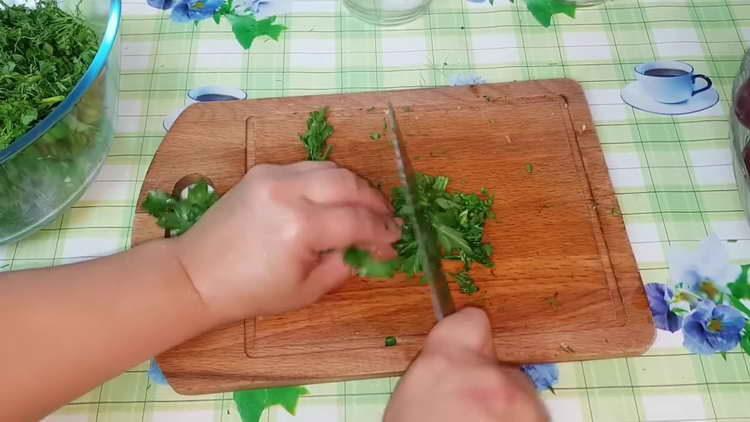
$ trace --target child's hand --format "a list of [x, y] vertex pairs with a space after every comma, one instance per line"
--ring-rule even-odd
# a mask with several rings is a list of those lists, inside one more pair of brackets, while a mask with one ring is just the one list
[[400, 238], [400, 229], [385, 198], [364, 180], [353, 173], [330, 162], [304, 162], [286, 166], [259, 165], [255, 167], [203, 217], [197, 225], [175, 241], [181, 262], [212, 316], [221, 322], [235, 321], [250, 316], [276, 314], [309, 305], [351, 276], [351, 270], [343, 261], [343, 250], [354, 245], [363, 247], [386, 259], [396, 256], [391, 244]]
[[483, 311], [473, 308], [467, 308], [445, 319], [434, 328], [428, 337], [423, 351], [402, 378], [389, 404], [384, 418], [385, 422], [429, 421], [433, 422], [452, 421], [500, 421], [533, 422], [547, 421], [548, 417], [533, 387], [526, 376], [517, 368], [505, 367], [498, 364], [488, 317]]

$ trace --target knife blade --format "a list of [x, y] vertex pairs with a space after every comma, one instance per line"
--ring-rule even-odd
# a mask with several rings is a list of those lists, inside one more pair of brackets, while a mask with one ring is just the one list
[[433, 310], [438, 321], [455, 312], [455, 306], [442, 265], [442, 261], [437, 242], [437, 237], [434, 227], [425, 214], [419, 210], [416, 176], [406, 150], [393, 106], [389, 101], [386, 115], [387, 135], [393, 146], [395, 151], [396, 162], [401, 182], [404, 189], [407, 208], [411, 211], [410, 215], [415, 232], [418, 249], [423, 252], [418, 254], [426, 279], [430, 285]]

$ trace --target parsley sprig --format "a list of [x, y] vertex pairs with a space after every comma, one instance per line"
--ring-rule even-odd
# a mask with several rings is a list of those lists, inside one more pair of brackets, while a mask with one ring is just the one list
[[170, 236], [178, 236], [182, 234], [195, 224], [206, 211], [218, 201], [219, 197], [209, 186], [206, 181], [200, 181], [187, 189], [187, 194], [183, 197], [176, 197], [161, 191], [155, 191], [149, 192], [147, 197], [142, 204], [144, 209], [151, 215], [157, 218], [157, 224], [169, 232]]
[[299, 136], [301, 141], [304, 145], [308, 153], [308, 160], [313, 161], [324, 161], [328, 159], [332, 148], [327, 142], [329, 138], [333, 135], [334, 129], [328, 122], [327, 118], [328, 114], [328, 107], [323, 107], [322, 109], [311, 112], [307, 121], [307, 131], [303, 134]]

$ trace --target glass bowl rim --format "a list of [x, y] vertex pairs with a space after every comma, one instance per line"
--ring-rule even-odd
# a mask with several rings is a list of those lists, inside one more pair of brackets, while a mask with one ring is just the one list
[[40, 137], [54, 126], [71, 111], [96, 80], [106, 65], [119, 33], [122, 10], [121, 0], [110, 0], [110, 11], [105, 31], [94, 59], [85, 73], [65, 99], [48, 115], [22, 136], [18, 138], [5, 149], [0, 152], [0, 166], [32, 144]]

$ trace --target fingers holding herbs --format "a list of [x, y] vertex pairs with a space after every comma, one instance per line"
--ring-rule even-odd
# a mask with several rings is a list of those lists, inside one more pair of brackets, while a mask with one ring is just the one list
[[396, 256], [392, 246], [401, 236], [400, 227], [384, 203], [382, 196], [356, 175], [331, 163], [307, 163], [284, 166], [260, 165], [252, 170], [187, 232], [174, 240], [187, 273], [213, 316], [221, 322], [240, 319], [252, 315], [271, 315], [299, 308], [312, 303], [329, 290], [338, 286], [351, 276], [351, 271], [343, 260], [343, 251], [354, 244], [385, 257]]

